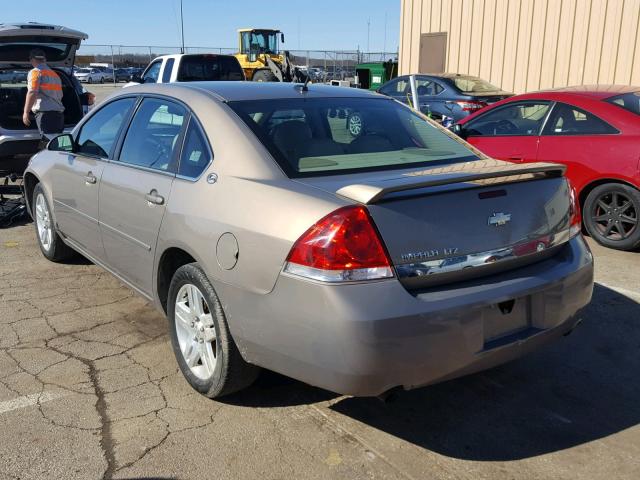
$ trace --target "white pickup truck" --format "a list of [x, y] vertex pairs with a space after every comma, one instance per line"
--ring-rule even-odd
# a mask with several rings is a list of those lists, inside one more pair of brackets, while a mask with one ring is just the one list
[[142, 83], [165, 83], [199, 81], [245, 81], [245, 74], [236, 57], [230, 55], [208, 54], [171, 54], [157, 57], [147, 66], [141, 76], [124, 85], [125, 87]]

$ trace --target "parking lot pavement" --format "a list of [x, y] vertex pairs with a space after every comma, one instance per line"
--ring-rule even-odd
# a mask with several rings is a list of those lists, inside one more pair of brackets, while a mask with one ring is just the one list
[[211, 401], [193, 392], [178, 371], [169, 345], [165, 318], [100, 268], [81, 260], [65, 265], [49, 263], [39, 252], [31, 223], [0, 231], [0, 478], [195, 478], [326, 479], [330, 478], [473, 479], [638, 479], [640, 474], [640, 356], [640, 253], [622, 253], [595, 247], [598, 281], [591, 306], [584, 313], [584, 322], [572, 335], [528, 357], [487, 372], [398, 395], [391, 403], [340, 396], [267, 372], [249, 389], [222, 401]]

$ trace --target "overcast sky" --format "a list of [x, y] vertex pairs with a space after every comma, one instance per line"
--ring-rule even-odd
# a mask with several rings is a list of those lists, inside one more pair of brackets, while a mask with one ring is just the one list
[[[399, 26], [400, 0], [313, 0], [309, 1], [275, 0], [183, 0], [186, 46], [233, 47], [237, 46], [236, 29], [244, 27], [279, 28], [285, 32], [286, 48], [292, 50], [301, 49], [354, 50], [359, 46], [361, 50], [367, 50], [367, 23], [370, 19], [370, 51], [396, 51], [399, 43]], [[180, 41], [179, 20], [179, 0], [34, 0], [25, 1], [1, 0], [3, 21], [34, 21], [64, 25], [88, 33], [90, 44], [147, 45], [178, 46]], [[385, 40], [385, 14], [386, 18], [386, 45]]]

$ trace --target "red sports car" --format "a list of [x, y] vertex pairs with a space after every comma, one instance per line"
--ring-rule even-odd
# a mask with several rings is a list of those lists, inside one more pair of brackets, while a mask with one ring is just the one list
[[577, 192], [583, 214], [583, 225], [589, 234], [602, 245], [623, 250], [631, 250], [640, 246], [640, 87], [602, 86], [575, 87], [518, 95], [491, 105], [461, 120], [454, 128], [459, 135], [491, 157], [517, 162], [541, 161], [561, 163], [567, 165], [567, 175]]

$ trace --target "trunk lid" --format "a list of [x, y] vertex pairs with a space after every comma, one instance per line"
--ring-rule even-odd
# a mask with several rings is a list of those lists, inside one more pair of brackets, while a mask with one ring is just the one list
[[80, 45], [81, 41], [88, 38], [87, 34], [61, 26], [43, 24], [31, 22], [23, 23], [0, 23], [0, 68], [11, 68], [30, 67], [29, 52], [35, 48], [40, 48], [46, 53], [48, 66], [73, 67], [76, 52]]
[[482, 101], [488, 104], [495, 103], [499, 101], [513, 96], [514, 94], [507, 92], [500, 91], [498, 92], [494, 92], [472, 93], [467, 93], [472, 96], [474, 100]]
[[564, 166], [552, 164], [515, 164], [489, 159], [460, 163], [408, 172], [380, 172], [356, 179], [351, 177], [305, 179], [300, 181], [366, 205], [386, 247], [401, 282], [410, 290], [424, 288], [434, 284], [464, 280], [548, 258], [557, 247], [569, 239], [570, 217], [570, 194], [567, 182], [563, 177]]

